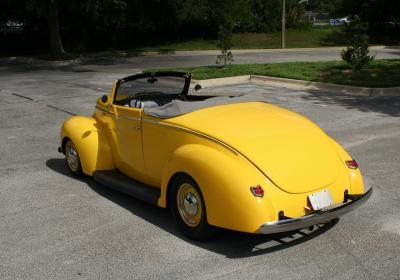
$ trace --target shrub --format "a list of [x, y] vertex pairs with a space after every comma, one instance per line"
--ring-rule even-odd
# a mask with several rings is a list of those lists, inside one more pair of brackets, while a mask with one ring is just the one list
[[233, 55], [231, 51], [232, 45], [232, 25], [229, 21], [219, 26], [218, 37], [218, 43], [217, 45], [221, 52], [221, 55], [218, 55], [217, 58], [216, 64], [222, 64], [225, 66], [233, 61]]
[[355, 70], [359, 70], [372, 61], [375, 57], [369, 55], [368, 37], [366, 33], [367, 29], [366, 25], [361, 21], [360, 17], [356, 16], [350, 17], [350, 22], [344, 26], [344, 31], [346, 38], [346, 40], [349, 45], [347, 48], [342, 51], [341, 55], [343, 60], [350, 66]]

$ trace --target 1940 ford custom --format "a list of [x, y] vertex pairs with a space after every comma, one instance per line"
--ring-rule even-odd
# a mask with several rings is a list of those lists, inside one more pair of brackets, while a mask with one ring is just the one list
[[181, 231], [191, 238], [198, 240], [208, 238], [217, 227], [252, 233], [275, 233], [298, 229], [330, 221], [350, 211], [364, 203], [372, 195], [372, 188], [365, 191], [361, 174], [356, 161], [316, 125], [301, 115], [268, 103], [262, 96], [249, 94], [237, 97], [217, 97], [187, 93], [200, 89], [200, 85], [191, 86], [191, 74], [175, 72], [160, 72], [134, 75], [115, 81], [111, 94], [99, 98], [93, 117], [75, 116], [66, 120], [62, 126], [59, 151], [65, 154], [68, 167], [76, 175], [88, 175], [103, 184], [160, 207], [169, 207]]

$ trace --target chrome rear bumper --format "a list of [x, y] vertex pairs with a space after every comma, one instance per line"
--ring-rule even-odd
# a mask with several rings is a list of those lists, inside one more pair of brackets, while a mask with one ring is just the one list
[[312, 214], [298, 218], [288, 219], [270, 222], [265, 223], [260, 226], [259, 232], [263, 234], [269, 234], [290, 231], [309, 227], [310, 226], [330, 221], [351, 211], [365, 203], [372, 195], [373, 190], [371, 187], [366, 193], [355, 198], [348, 202], [339, 204], [334, 207], [328, 210], [322, 211]]

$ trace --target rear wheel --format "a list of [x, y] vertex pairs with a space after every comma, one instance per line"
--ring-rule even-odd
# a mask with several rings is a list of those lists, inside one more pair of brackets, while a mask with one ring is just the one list
[[65, 153], [67, 165], [72, 174], [76, 176], [82, 176], [83, 174], [79, 155], [77, 150], [75, 146], [71, 140], [67, 140], [66, 144], [65, 145]]
[[206, 240], [214, 236], [216, 229], [208, 224], [206, 210], [203, 196], [196, 182], [189, 176], [185, 174], [180, 174], [173, 180], [169, 199], [171, 212], [180, 230], [189, 238], [199, 241]]

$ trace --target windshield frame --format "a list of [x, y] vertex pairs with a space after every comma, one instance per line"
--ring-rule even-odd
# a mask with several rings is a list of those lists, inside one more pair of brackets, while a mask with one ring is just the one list
[[183, 78], [185, 79], [184, 86], [181, 92], [181, 93], [175, 95], [178, 96], [182, 96], [184, 97], [188, 95], [190, 85], [192, 76], [190, 73], [173, 71], [163, 71], [161, 72], [147, 72], [133, 75], [120, 79], [117, 80], [116, 83], [113, 96], [112, 104], [116, 103], [117, 96], [119, 87], [125, 83], [139, 79], [149, 78], [166, 77], [176, 77]]

